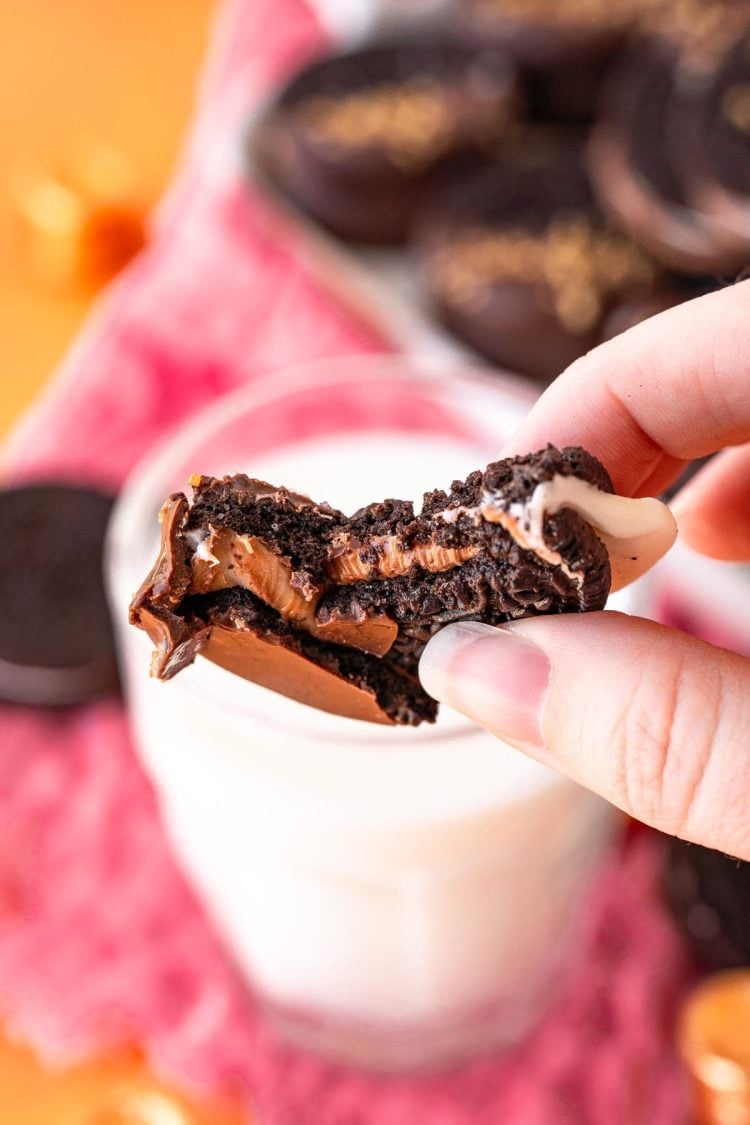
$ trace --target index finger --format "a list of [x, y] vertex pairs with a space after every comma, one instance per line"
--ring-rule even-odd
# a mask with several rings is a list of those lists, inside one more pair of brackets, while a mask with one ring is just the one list
[[544, 393], [503, 452], [503, 456], [552, 445], [580, 445], [598, 457], [608, 469], [618, 492], [627, 495], [657, 494], [673, 481], [685, 462], [750, 439], [750, 281], [746, 281], [664, 312], [603, 344], [574, 363]]

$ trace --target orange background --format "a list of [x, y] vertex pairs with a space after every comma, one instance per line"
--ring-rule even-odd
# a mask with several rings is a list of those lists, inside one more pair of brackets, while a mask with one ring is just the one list
[[149, 1072], [136, 1052], [122, 1051], [118, 1054], [65, 1069], [43, 1068], [31, 1051], [0, 1035], [0, 1119], [4, 1125], [132, 1125], [161, 1122], [168, 1125], [248, 1125], [248, 1116], [228, 1093], [217, 1093], [209, 1100], [197, 1100], [161, 1081]]
[[88, 137], [114, 144], [131, 160], [139, 189], [147, 200], [155, 200], [168, 180], [192, 106], [197, 76], [215, 0], [0, 0], [0, 301], [0, 440], [20, 411], [31, 401], [67, 346], [90, 303], [90, 296], [80, 292], [48, 293], [24, 276], [18, 221], [13, 202], [13, 183], [27, 167], [47, 168]]

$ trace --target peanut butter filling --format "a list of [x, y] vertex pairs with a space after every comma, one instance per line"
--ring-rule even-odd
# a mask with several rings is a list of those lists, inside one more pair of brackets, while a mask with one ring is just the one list
[[389, 651], [398, 633], [398, 625], [384, 614], [357, 620], [336, 618], [323, 623], [317, 621], [315, 614], [324, 589], [312, 589], [309, 597], [293, 586], [291, 562], [275, 553], [258, 537], [238, 535], [233, 531], [212, 529], [207, 537], [199, 543], [191, 560], [191, 594], [203, 594], [236, 587], [244, 588], [258, 597], [288, 621], [293, 622], [317, 638], [328, 643], [345, 644], [380, 657]]
[[200, 543], [191, 561], [192, 579], [191, 594], [204, 594], [234, 587], [241, 587], [253, 593], [287, 620], [298, 623], [308, 629], [314, 626], [316, 608], [319, 594], [310, 600], [292, 586], [292, 568], [289, 561], [271, 551], [261, 539], [224, 530], [211, 530], [209, 536]]
[[[240, 535], [230, 530], [213, 530], [197, 543], [190, 563], [191, 577], [190, 594], [198, 595], [238, 587], [248, 590], [276, 611], [283, 618], [298, 625], [314, 636], [329, 643], [346, 644], [376, 655], [384, 655], [391, 647], [398, 633], [398, 625], [385, 614], [354, 620], [336, 616], [325, 622], [318, 622], [316, 614], [325, 587], [314, 589], [307, 595], [293, 586], [293, 573], [290, 561], [274, 552], [258, 537]], [[400, 548], [397, 536], [378, 536], [369, 541], [367, 547], [349, 546], [329, 561], [327, 569], [331, 582], [344, 585], [375, 578], [385, 579], [408, 574], [412, 566], [417, 565], [428, 572], [440, 572], [460, 565], [478, 553], [478, 547], [451, 549], [432, 544], [421, 544], [409, 549]], [[362, 555], [374, 546], [377, 551], [377, 561], [367, 561]]]
[[485, 503], [479, 510], [482, 518], [491, 523], [496, 523], [502, 526], [522, 549], [532, 551], [537, 557], [551, 565], [557, 567], [582, 590], [584, 580], [584, 575], [582, 571], [572, 571], [559, 552], [551, 550], [543, 541], [539, 542], [536, 538], [525, 531], [521, 520], [507, 511], [499, 508], [491, 503]]
[[[336, 583], [346, 585], [361, 581], [398, 577], [408, 574], [412, 566], [416, 565], [431, 573], [441, 572], [461, 565], [478, 554], [479, 548], [475, 546], [460, 548], [446, 548], [433, 543], [420, 544], [406, 550], [400, 546], [396, 536], [375, 536], [365, 546], [349, 547], [328, 562], [328, 572]], [[377, 556], [374, 561], [371, 557], [373, 547]]]

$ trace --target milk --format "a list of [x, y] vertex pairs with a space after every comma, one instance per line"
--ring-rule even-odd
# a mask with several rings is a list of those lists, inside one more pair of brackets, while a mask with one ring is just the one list
[[[122, 628], [125, 669], [140, 754], [156, 784], [173, 847], [240, 967], [286, 1035], [347, 1060], [389, 1069], [434, 1066], [518, 1038], [549, 1001], [571, 949], [579, 905], [613, 833], [613, 814], [600, 800], [443, 708], [435, 726], [385, 728], [318, 712], [239, 679], [201, 658], [166, 685], [147, 678], [149, 642], [138, 630]], [[244, 472], [304, 492], [350, 512], [372, 500], [393, 496], [418, 500], [423, 492], [479, 468], [474, 444], [383, 431], [312, 439], [238, 462], [192, 465], [197, 472]], [[128, 598], [156, 555], [157, 531], [145, 523], [144, 484], [121, 507], [111, 543], [113, 597], [122, 618]]]

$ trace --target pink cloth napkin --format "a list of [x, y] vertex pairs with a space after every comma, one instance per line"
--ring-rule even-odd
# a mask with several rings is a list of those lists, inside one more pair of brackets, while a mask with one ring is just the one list
[[[685, 1116], [684, 1094], [672, 1044], [672, 1018], [689, 975], [686, 957], [654, 891], [661, 863], [660, 843], [640, 834], [606, 872], [590, 902], [579, 962], [555, 1008], [526, 1045], [503, 1057], [481, 1059], [445, 1077], [379, 1080], [322, 1063], [275, 1042], [169, 855], [152, 792], [134, 756], [124, 711], [113, 701], [61, 716], [7, 707], [0, 712], [0, 1001], [15, 1028], [53, 1058], [71, 1057], [135, 1035], [164, 1070], [190, 1084], [210, 1086], [231, 1076], [266, 1125], [497, 1125], [679, 1125]], [[293, 230], [242, 177], [238, 152], [242, 123], [282, 74], [326, 43], [324, 34], [303, 0], [228, 0], [220, 13], [197, 107], [197, 118], [174, 184], [155, 218], [151, 246], [106, 294], [50, 388], [10, 441], [5, 463], [13, 478], [66, 477], [119, 485], [153, 442], [199, 407], [224, 391], [302, 359], [383, 350], [376, 333], [339, 304], [313, 274]]]

